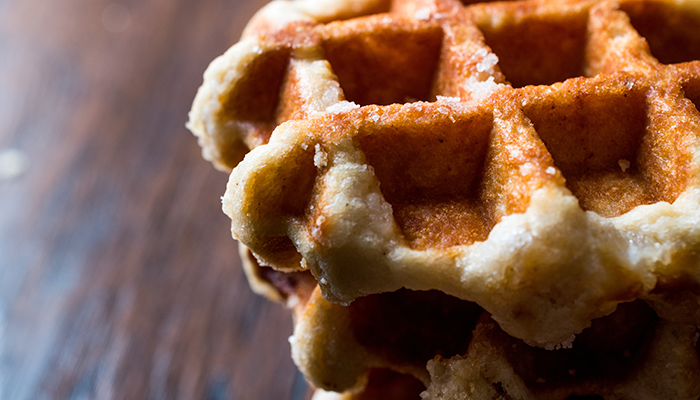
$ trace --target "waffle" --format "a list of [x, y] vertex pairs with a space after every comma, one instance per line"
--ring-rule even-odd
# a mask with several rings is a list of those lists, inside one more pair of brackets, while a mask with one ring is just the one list
[[[294, 361], [315, 383], [326, 388], [317, 390], [313, 400], [351, 400], [418, 399], [422, 392], [425, 399], [492, 399], [507, 395], [514, 399], [571, 399], [593, 395], [608, 399], [696, 399], [700, 392], [700, 350], [696, 347], [700, 333], [695, 325], [664, 320], [643, 300], [622, 304], [610, 315], [593, 321], [568, 348], [554, 351], [533, 347], [505, 333], [487, 312], [474, 303], [465, 302], [437, 291], [417, 292], [403, 289], [396, 292], [366, 296], [345, 307], [323, 299], [319, 287], [296, 286], [292, 293], [305, 293], [302, 302], [293, 302], [295, 330], [291, 340]], [[264, 280], [270, 289], [289, 292], [290, 285], [279, 285], [280, 278]], [[253, 258], [249, 258], [253, 267], [262, 268]], [[288, 275], [278, 271], [270, 274]]]
[[[188, 126], [198, 138], [205, 158], [231, 174], [223, 202], [235, 238], [241, 242], [251, 284], [259, 292], [292, 306], [296, 322], [292, 345], [294, 361], [316, 386], [358, 399], [391, 381], [376, 371], [391, 371], [415, 378], [425, 387], [424, 398], [552, 398], [593, 395], [609, 398], [661, 398], [673, 388], [678, 399], [700, 397], [696, 325], [700, 324], [700, 49], [700, 3], [662, 0], [589, 1], [521, 1], [467, 4], [451, 0], [277, 2], [262, 9], [247, 27], [242, 40], [210, 65], [195, 99]], [[629, 317], [642, 331], [628, 335], [637, 348], [612, 345], [600, 352], [624, 354], [606, 374], [578, 373], [592, 342], [610, 336], [613, 344], [618, 331], [607, 328]], [[445, 349], [442, 321], [433, 327], [427, 316], [453, 310], [458, 312], [455, 348]], [[425, 325], [427, 350], [415, 344], [393, 350], [388, 344]], [[387, 320], [394, 322], [376, 331], [389, 342], [367, 343], [357, 325], [369, 332]], [[382, 307], [404, 297], [401, 302], [428, 309], [425, 322], [410, 307]], [[599, 367], [611, 360], [602, 356], [589, 362]], [[557, 371], [526, 367], [557, 364]]]

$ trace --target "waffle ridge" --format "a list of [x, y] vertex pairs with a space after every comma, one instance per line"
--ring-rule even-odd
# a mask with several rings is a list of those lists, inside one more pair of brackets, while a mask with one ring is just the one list
[[[529, 345], [549, 349], [565, 347], [595, 321], [612, 314], [623, 304], [644, 299], [661, 318], [653, 340], [664, 342], [676, 331], [689, 338], [696, 333], [689, 325], [700, 325], [700, 83], [700, 36], [687, 27], [700, 22], [700, 3], [671, 0], [536, 0], [472, 3], [451, 0], [275, 1], [260, 11], [247, 27], [242, 40], [209, 66], [187, 123], [199, 140], [205, 158], [230, 175], [222, 207], [232, 221], [232, 233], [253, 256], [248, 262], [283, 272], [310, 271], [319, 287], [301, 297], [311, 305], [295, 308], [297, 323], [292, 341], [294, 360], [318, 387], [340, 391], [363, 387], [362, 374], [373, 368], [389, 368], [418, 377], [428, 388], [426, 398], [451, 398], [429, 387], [430, 382], [455, 378], [446, 371], [461, 363], [478, 363], [479, 353], [494, 357], [484, 365], [508, 363], [486, 338], [460, 360], [432, 361], [427, 370], [409, 363], [391, 363], [338, 333], [320, 332], [313, 327], [348, 324], [348, 306], [365, 297], [402, 290], [437, 291], [478, 305], [486, 311], [474, 332], [493, 331]], [[515, 378], [499, 377], [480, 393], [491, 393], [496, 382], [524, 398], [540, 398]], [[647, 370], [614, 390], [640, 391]], [[341, 371], [327, 368], [342, 356], [352, 358]], [[342, 349], [320, 348], [330, 343], [346, 343]], [[690, 383], [684, 386], [691, 397], [699, 388]], [[656, 16], [664, 29], [654, 29]]]

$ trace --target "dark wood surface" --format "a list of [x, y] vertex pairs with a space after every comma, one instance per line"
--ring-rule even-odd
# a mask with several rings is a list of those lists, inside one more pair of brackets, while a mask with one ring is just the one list
[[[251, 294], [241, 270], [235, 243], [230, 236], [228, 219], [219, 209], [227, 177], [202, 159], [195, 138], [184, 128], [188, 111], [206, 65], [237, 40], [246, 22], [266, 0], [128, 0], [118, 3], [102, 0], [0, 0], [0, 195], [0, 399], [304, 399], [309, 390], [292, 363], [287, 339], [292, 330], [291, 315], [282, 307]], [[8, 159], [19, 169], [8, 174]]]

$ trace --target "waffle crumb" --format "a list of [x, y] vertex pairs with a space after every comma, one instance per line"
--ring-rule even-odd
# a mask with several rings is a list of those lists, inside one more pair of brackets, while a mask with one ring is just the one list
[[630, 163], [628, 160], [620, 159], [619, 161], [618, 159], [618, 164], [623, 172], [625, 172], [629, 169], [631, 164]]

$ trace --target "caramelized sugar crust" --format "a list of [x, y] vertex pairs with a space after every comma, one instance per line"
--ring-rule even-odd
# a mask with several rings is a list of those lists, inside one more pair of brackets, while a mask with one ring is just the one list
[[322, 46], [324, 53], [337, 77], [346, 99], [360, 105], [402, 103], [420, 100], [431, 100], [429, 95], [442, 41], [442, 30], [436, 25], [423, 27], [417, 26], [415, 30], [395, 30], [395, 22], [383, 23], [380, 17], [343, 23], [330, 24], [324, 30], [330, 34], [323, 41]]
[[[387, 202], [391, 204], [396, 222], [413, 248], [422, 249], [434, 247], [443, 248], [485, 240], [494, 222], [492, 216], [487, 216], [481, 206], [479, 186], [483, 180], [483, 171], [493, 122], [488, 113], [470, 118], [436, 119], [433, 124], [413, 124], [403, 119], [376, 131], [373, 126], [358, 133], [356, 140], [380, 183], [381, 192]], [[403, 143], [400, 147], [395, 146], [397, 142]]]
[[515, 11], [522, 8], [522, 5], [515, 2], [511, 4], [495, 6], [507, 10], [505, 19], [494, 25], [492, 18], [487, 18], [488, 12], [484, 13], [482, 20], [477, 20], [477, 25], [483, 34], [485, 42], [499, 58], [499, 67], [513, 87], [519, 88], [529, 85], [548, 85], [584, 75], [585, 55], [587, 36], [588, 10], [584, 8], [567, 10], [564, 14], [560, 10], [538, 13]]
[[695, 27], [700, 26], [700, 10], [690, 7], [681, 11], [672, 2], [658, 1], [628, 1], [621, 3], [620, 9], [628, 15], [631, 23], [637, 32], [646, 39], [652, 55], [656, 57], [658, 61], [664, 64], [673, 64], [696, 61], [700, 59], [700, 38]]
[[[640, 205], [651, 204], [662, 200], [654, 191], [651, 160], [640, 165], [640, 145], [645, 134], [647, 109], [645, 90], [634, 90], [634, 81], [630, 80], [633, 91], [624, 86], [602, 88], [573, 85], [558, 95], [555, 102], [550, 99], [536, 99], [526, 104], [523, 110], [551, 154], [555, 165], [565, 175], [567, 188], [576, 196], [582, 209], [593, 211], [605, 217], [613, 217], [621, 215]], [[664, 199], [673, 202], [674, 198]]]

